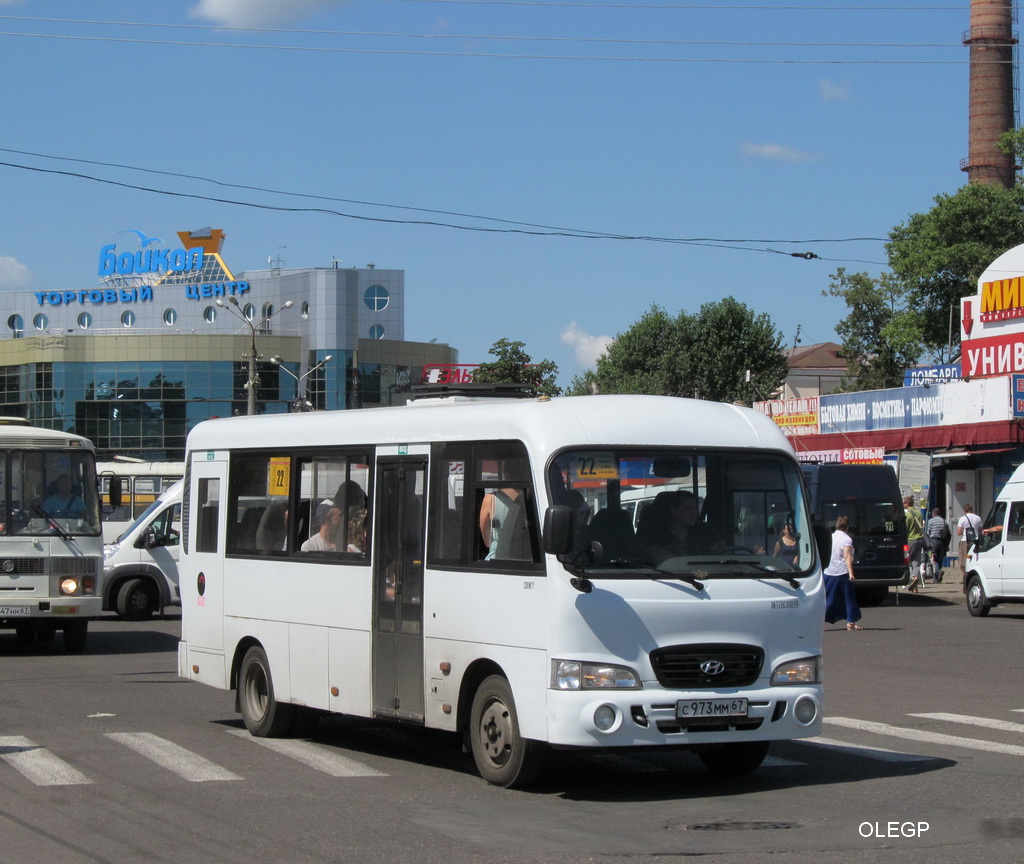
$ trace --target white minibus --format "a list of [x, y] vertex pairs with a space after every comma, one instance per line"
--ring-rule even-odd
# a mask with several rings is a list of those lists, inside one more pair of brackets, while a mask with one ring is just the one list
[[[784, 435], [770, 418], [739, 406], [641, 395], [493, 400], [451, 395], [388, 408], [218, 419], [197, 424], [187, 443], [181, 563], [182, 628], [179, 675], [232, 691], [246, 727], [255, 736], [309, 735], [323, 714], [332, 712], [450, 731], [471, 750], [481, 776], [494, 785], [522, 788], [536, 778], [550, 748], [692, 749], [711, 771], [736, 774], [756, 770], [772, 742], [818, 735], [822, 710], [821, 655], [824, 603], [820, 547], [829, 537], [814, 535], [797, 461]], [[620, 492], [645, 480], [673, 483], [646, 507], [635, 531]], [[800, 547], [792, 558], [775, 557], [776, 540], [785, 523], [794, 524]]]
[[89, 620], [101, 612], [101, 599], [97, 592], [102, 566], [102, 541], [93, 444], [85, 438], [68, 433], [36, 427], [19, 418], [0, 418], [0, 629], [14, 629], [19, 640], [49, 642], [60, 629], [67, 653], [81, 653], [86, 645]]
[[1024, 466], [1019, 466], [1001, 491], [983, 523], [981, 532], [976, 536], [954, 538], [954, 542], [964, 540], [968, 542], [968, 553], [963, 569], [963, 589], [966, 595], [966, 606], [972, 616], [985, 617], [995, 605], [1024, 603]]
[[123, 620], [136, 621], [146, 620], [167, 606], [180, 604], [178, 568], [180, 544], [180, 520], [183, 480], [178, 480], [122, 532], [115, 542], [104, 545], [104, 568], [100, 591], [104, 610], [115, 611]]

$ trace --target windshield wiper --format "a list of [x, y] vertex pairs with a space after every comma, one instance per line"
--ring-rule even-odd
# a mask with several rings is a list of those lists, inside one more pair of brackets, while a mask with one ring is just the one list
[[[691, 565], [706, 565], [747, 566], [768, 577], [782, 580], [795, 588], [800, 587], [800, 583], [796, 578], [785, 573], [752, 561], [740, 559], [715, 559], [706, 561], [687, 561]], [[745, 578], [738, 575], [732, 577], [722, 574], [722, 578]]]
[[[622, 558], [613, 558], [600, 564], [610, 567], [619, 567], [647, 571], [628, 575], [598, 576], [594, 578], [660, 579], [666, 578], [685, 582], [699, 591], [704, 589], [704, 584], [694, 577], [684, 573], [674, 573], [655, 566], [650, 562], [640, 562]], [[581, 570], [579, 574], [570, 579], [570, 584], [582, 593], [590, 593], [593, 588], [591, 581]]]
[[75, 538], [65, 530], [52, 516], [36, 504], [32, 504], [32, 509], [38, 514], [43, 517], [50, 527], [53, 532], [66, 541], [71, 541]]

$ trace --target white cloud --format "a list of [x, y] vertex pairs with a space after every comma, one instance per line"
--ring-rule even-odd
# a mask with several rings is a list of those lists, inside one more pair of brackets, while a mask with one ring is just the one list
[[572, 321], [561, 333], [560, 339], [563, 344], [573, 348], [578, 364], [582, 367], [589, 369], [595, 367], [598, 356], [605, 352], [614, 338], [610, 336], [594, 336], [581, 331], [576, 322]]
[[848, 83], [838, 84], [827, 79], [821, 79], [818, 83], [818, 87], [819, 93], [822, 99], [827, 102], [840, 101], [847, 101], [852, 98]]
[[30, 287], [34, 281], [31, 271], [25, 266], [12, 257], [6, 256], [0, 256], [0, 290], [21, 290]]
[[207, 19], [226, 26], [269, 26], [300, 18], [308, 12], [339, 5], [345, 0], [200, 0], [190, 11], [190, 17]]
[[742, 142], [741, 147], [742, 152], [749, 157], [764, 159], [775, 161], [804, 162], [821, 161], [821, 156], [781, 145], [768, 143], [762, 144], [757, 144], [750, 142]]

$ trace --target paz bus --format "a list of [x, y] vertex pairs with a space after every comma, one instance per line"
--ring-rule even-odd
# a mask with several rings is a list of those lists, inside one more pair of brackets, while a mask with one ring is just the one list
[[[828, 536], [814, 536], [798, 464], [783, 434], [770, 418], [742, 407], [668, 397], [614, 396], [514, 399], [469, 398], [456, 394], [374, 409], [217, 419], [197, 424], [188, 437], [182, 519], [180, 676], [235, 692], [236, 708], [253, 736], [309, 736], [323, 714], [332, 712], [450, 731], [472, 752], [479, 774], [495, 786], [524, 787], [537, 778], [550, 748], [692, 749], [713, 772], [744, 774], [760, 766], [771, 741], [817, 736], [822, 722], [821, 646], [824, 611], [821, 546]], [[635, 529], [622, 503], [624, 490], [665, 485]], [[775, 543], [784, 523], [793, 524], [800, 543], [795, 559], [775, 558]]]
[[[116, 459], [112, 461], [97, 463], [97, 473], [99, 477], [103, 523], [104, 543], [112, 544], [149, 508], [183, 476], [183, 462], [147, 462], [139, 460]], [[111, 503], [109, 496], [112, 480], [120, 477], [120, 499], [116, 505]]]
[[51, 641], [60, 629], [67, 653], [81, 653], [86, 645], [89, 619], [100, 615], [102, 599], [96, 594], [103, 563], [101, 529], [93, 445], [87, 439], [68, 433], [35, 427], [20, 418], [0, 418], [0, 629], [13, 629], [20, 641]]

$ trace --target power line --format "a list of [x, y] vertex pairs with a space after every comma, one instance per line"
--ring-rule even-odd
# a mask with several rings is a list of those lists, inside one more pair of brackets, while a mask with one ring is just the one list
[[477, 214], [330, 196], [276, 189], [248, 184], [239, 184], [196, 175], [95, 160], [89, 160], [0, 147], [0, 152], [10, 153], [44, 159], [113, 168], [164, 176], [194, 180], [227, 188], [233, 188], [312, 200], [318, 200], [402, 210], [494, 222], [531, 228], [585, 235], [593, 235], [600, 238], [657, 240], [667, 242], [764, 243], [807, 245], [823, 243], [874, 242], [886, 242], [885, 238], [871, 237], [790, 240], [745, 238], [741, 239], [706, 238], [666, 238], [617, 234], [611, 232], [546, 225]]
[[714, 40], [700, 40], [621, 38], [575, 36], [545, 36], [401, 32], [385, 31], [363, 31], [249, 27], [209, 25], [173, 24], [147, 22], [54, 18], [0, 15], [0, 19], [68, 24], [77, 24], [185, 30], [207, 32], [218, 31], [274, 34], [418, 39], [434, 41], [455, 40], [522, 42], [550, 42], [686, 46], [779, 47], [838, 47], [861, 48], [949, 48], [961, 50], [964, 45], [960, 42], [919, 43], [895, 42], [829, 42]]
[[[784, 255], [809, 260], [813, 259], [839, 261], [846, 259], [824, 259], [814, 253], [790, 253], [768, 248], [757, 248], [735, 245], [741, 243], [763, 242], [782, 243], [804, 243], [852, 242], [854, 237], [847, 240], [789, 241], [724, 240], [712, 238], [679, 238], [594, 232], [570, 229], [513, 227], [502, 228], [467, 225], [429, 220], [395, 219], [349, 213], [327, 208], [291, 207], [251, 202], [192, 193], [188, 193], [137, 185], [75, 172], [43, 168], [0, 161], [0, 166], [39, 173], [76, 178], [127, 189], [172, 197], [185, 198], [270, 211], [293, 213], [316, 213], [369, 222], [436, 227], [473, 232], [602, 240], [646, 241]], [[859, 240], [881, 241], [883, 238], [855, 238]]]
[[[75, 41], [102, 42], [120, 44], [174, 46], [178, 47], [286, 51], [306, 53], [406, 56], [438, 56], [443, 57], [530, 60], [587, 61], [649, 63], [703, 63], [726, 64], [811, 65], [899, 65], [906, 66], [929, 65], [970, 65], [970, 59], [954, 60], [885, 60], [797, 59], [678, 57], [663, 57], [551, 54], [522, 54], [475, 51], [440, 51], [397, 49], [329, 47], [211, 42], [194, 42], [175, 40], [135, 39], [110, 37], [25, 33], [2, 31], [0, 36]], [[974, 60], [973, 65], [1002, 65], [1011, 61], [996, 60], [986, 61]]]

